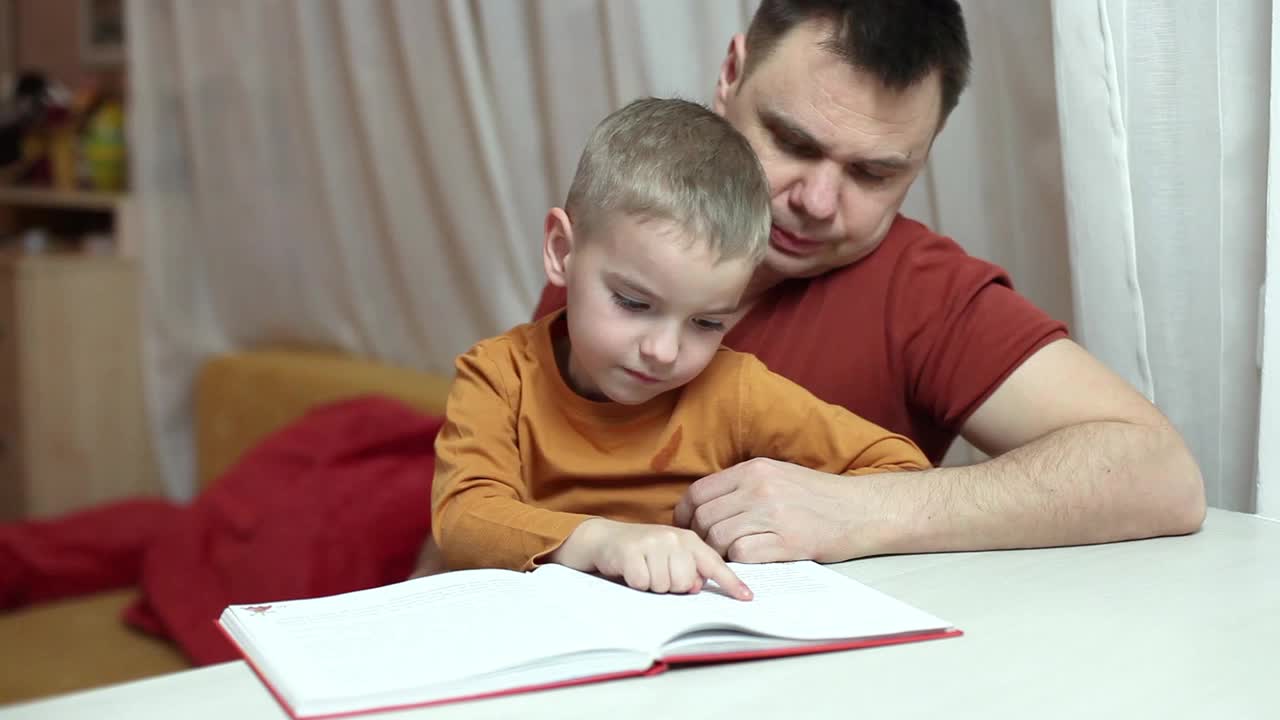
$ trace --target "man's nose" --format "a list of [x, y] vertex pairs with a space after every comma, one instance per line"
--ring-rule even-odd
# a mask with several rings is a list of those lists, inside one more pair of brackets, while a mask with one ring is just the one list
[[663, 323], [651, 329], [642, 340], [640, 349], [646, 360], [657, 365], [669, 365], [674, 363], [679, 351], [679, 330], [674, 323]]
[[793, 186], [789, 198], [792, 210], [816, 220], [830, 220], [836, 212], [841, 171], [837, 164], [827, 161], [820, 161], [810, 165]]

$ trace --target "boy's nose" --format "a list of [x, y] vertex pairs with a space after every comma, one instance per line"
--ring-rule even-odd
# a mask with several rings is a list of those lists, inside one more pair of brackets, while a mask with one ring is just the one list
[[660, 327], [656, 328], [645, 336], [641, 343], [640, 350], [646, 360], [657, 365], [669, 365], [674, 363], [679, 351], [679, 331], [665, 323]]

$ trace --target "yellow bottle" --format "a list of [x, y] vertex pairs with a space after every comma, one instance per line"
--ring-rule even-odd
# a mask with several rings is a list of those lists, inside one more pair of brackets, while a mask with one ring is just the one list
[[124, 125], [124, 113], [122, 105], [116, 101], [106, 101], [94, 114], [86, 127], [82, 147], [88, 167], [90, 184], [96, 190], [107, 192], [119, 192], [124, 190], [126, 185], [126, 164], [127, 156]]

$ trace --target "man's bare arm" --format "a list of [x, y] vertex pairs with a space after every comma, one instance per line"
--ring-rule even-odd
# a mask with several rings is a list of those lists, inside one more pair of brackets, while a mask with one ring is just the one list
[[[963, 436], [994, 459], [965, 468], [942, 468], [931, 473], [940, 486], [926, 501], [922, 525], [907, 533], [918, 540], [957, 550], [978, 527], [978, 536], [991, 548], [1094, 543], [1192, 532], [1200, 527], [1206, 510], [1200, 470], [1178, 432], [1151, 403], [1071, 340], [1060, 340], [1040, 350], [1015, 371], [971, 417], [963, 429]], [[980, 522], [980, 516], [993, 517], [993, 509], [1007, 524]], [[940, 508], [949, 506], [945, 523], [927, 519], [941, 514]]]
[[827, 475], [784, 463], [751, 461], [695, 482], [677, 508], [676, 521], [686, 523], [733, 561], [765, 561], [806, 557], [826, 561], [878, 554], [1085, 544], [1193, 532], [1204, 518], [1204, 494], [1199, 469], [1178, 433], [1149, 402], [1074, 343], [1063, 339], [1040, 350], [1017, 369], [966, 423], [963, 434], [975, 445], [996, 458], [973, 466], [848, 478]]

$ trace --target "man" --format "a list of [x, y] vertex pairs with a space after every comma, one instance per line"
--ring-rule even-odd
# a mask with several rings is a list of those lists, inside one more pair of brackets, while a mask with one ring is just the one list
[[[756, 354], [770, 367], [823, 398], [914, 439], [936, 463], [958, 433], [994, 459], [973, 466], [847, 479], [768, 459], [753, 460], [695, 481], [675, 509], [675, 523], [692, 528], [730, 561], [761, 562], [807, 558], [826, 562], [879, 554], [1084, 544], [1192, 532], [1204, 521], [1204, 491], [1198, 467], [1178, 433], [1155, 407], [1066, 336], [1065, 329], [1014, 292], [1002, 270], [966, 255], [955, 244], [897, 213], [968, 78], [969, 51], [960, 7], [952, 0], [763, 0], [746, 35], [732, 38], [716, 85], [714, 107], [750, 140], [770, 179], [774, 228], [766, 261], [753, 280], [725, 345]], [[535, 316], [563, 306], [563, 295], [547, 288]]]

